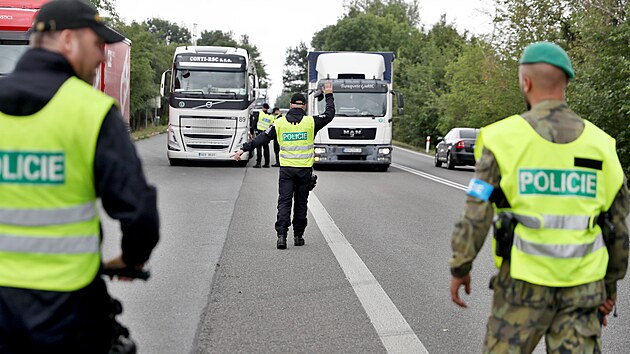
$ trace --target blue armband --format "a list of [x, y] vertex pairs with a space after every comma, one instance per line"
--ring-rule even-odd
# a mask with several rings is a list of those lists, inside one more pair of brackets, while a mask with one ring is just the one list
[[482, 180], [478, 179], [471, 179], [468, 187], [467, 194], [470, 196], [475, 197], [483, 201], [488, 201], [494, 189], [492, 185]]

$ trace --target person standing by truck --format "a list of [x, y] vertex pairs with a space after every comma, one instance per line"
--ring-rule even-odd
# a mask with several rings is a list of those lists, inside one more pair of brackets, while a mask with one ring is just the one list
[[0, 239], [0, 353], [108, 353], [112, 344], [114, 325], [111, 315], [111, 302], [104, 280], [99, 275], [101, 266], [100, 245], [102, 237], [96, 202], [100, 196], [104, 210], [112, 217], [120, 221], [122, 233], [122, 254], [104, 263], [107, 268], [143, 267], [159, 239], [159, 221], [155, 188], [148, 185], [139, 160], [115, 101], [92, 87], [96, 68], [104, 59], [103, 44], [121, 41], [124, 37], [105, 25], [92, 5], [81, 0], [56, 0], [43, 5], [33, 24], [30, 49], [19, 60], [14, 72], [0, 79]]
[[[306, 115], [307, 98], [301, 93], [292, 94], [290, 108], [286, 116], [278, 119], [265, 131], [253, 140], [245, 144], [233, 157], [238, 161], [245, 151], [251, 151], [258, 146], [268, 143], [270, 139], [277, 139], [280, 147], [280, 160], [278, 210], [275, 226], [277, 234], [277, 249], [286, 249], [288, 228], [292, 223], [294, 235], [294, 246], [301, 246], [305, 244], [303, 236], [307, 225], [307, 205], [309, 192], [314, 186], [312, 170], [314, 159], [314, 139], [317, 132], [331, 122], [335, 115], [335, 109], [332, 84], [329, 80], [325, 83], [323, 91], [326, 99], [326, 107], [323, 115], [316, 117]], [[295, 201], [293, 219], [291, 223], [292, 201]]]
[[[254, 122], [255, 124], [251, 128], [256, 127], [255, 132], [255, 136], [260, 135], [272, 125], [274, 120], [274, 116], [267, 113], [270, 107], [268, 103], [264, 103], [261, 110], [258, 114]], [[264, 153], [264, 165], [261, 167], [268, 168], [270, 160], [269, 162], [270, 157], [269, 146], [268, 142], [256, 147], [256, 163], [253, 168], [260, 168], [263, 155]]]
[[[273, 143], [275, 159], [276, 163], [271, 166], [273, 167], [280, 167], [279, 153], [280, 149], [277, 138], [276, 136], [276, 139], [273, 139]], [[279, 107], [274, 107], [272, 111], [273, 117], [274, 115], [274, 120], [276, 120], [283, 116], [282, 115]]]

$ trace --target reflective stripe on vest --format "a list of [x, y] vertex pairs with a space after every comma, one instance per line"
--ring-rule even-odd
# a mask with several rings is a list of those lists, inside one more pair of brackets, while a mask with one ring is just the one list
[[0, 208], [0, 224], [27, 226], [35, 226], [58, 225], [91, 220], [96, 216], [95, 205], [90, 202], [75, 207], [52, 209], [16, 209]]
[[582, 258], [599, 250], [605, 246], [603, 237], [600, 233], [593, 242], [586, 244], [547, 244], [535, 243], [524, 240], [517, 234], [514, 235], [514, 247], [527, 254], [537, 256], [559, 258]]
[[550, 229], [581, 230], [586, 230], [590, 228], [594, 225], [593, 222], [597, 218], [585, 215], [542, 215], [542, 223], [539, 218], [532, 216], [522, 215], [511, 213], [522, 225], [532, 229], [539, 229], [543, 228]]
[[[602, 280], [606, 273], [608, 254], [603, 241], [601, 228], [595, 221], [598, 215], [610, 207], [623, 182], [623, 172], [616, 152], [614, 139], [586, 120], [584, 130], [575, 141], [567, 144], [557, 144], [546, 140], [538, 134], [526, 120], [519, 116], [513, 116], [481, 129], [475, 145], [475, 155], [478, 159], [485, 148], [495, 156], [501, 175], [500, 186], [510, 204], [510, 209], [497, 209], [498, 212], [507, 212], [513, 214], [519, 222], [516, 227], [510, 262], [510, 273], [513, 278], [539, 285], [555, 287], [569, 287]], [[602, 170], [575, 165], [576, 157], [602, 162]], [[495, 256], [496, 265], [500, 265], [501, 259]]]
[[100, 266], [100, 228], [99, 217], [96, 211], [96, 192], [94, 184], [94, 157], [99, 133], [105, 117], [115, 103], [113, 99], [75, 77], [71, 77], [63, 83], [49, 102], [39, 111], [27, 117], [15, 117], [0, 113], [0, 220], [0, 286], [51, 291], [69, 292], [83, 288], [93, 281]]
[[100, 239], [98, 235], [82, 236], [70, 236], [55, 238], [40, 236], [30, 236], [28, 237], [13, 235], [0, 234], [0, 250], [7, 252], [24, 253], [57, 254], [61, 255], [66, 254], [78, 254], [99, 252]]
[[280, 165], [286, 167], [312, 167], [314, 160], [314, 119], [310, 116], [303, 116], [302, 120], [297, 124], [293, 124], [288, 122], [285, 117], [281, 117], [274, 122], [277, 139], [280, 149], [279, 155], [280, 159]]

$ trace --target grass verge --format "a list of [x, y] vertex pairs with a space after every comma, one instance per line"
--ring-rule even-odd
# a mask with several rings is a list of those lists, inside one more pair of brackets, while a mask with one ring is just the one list
[[134, 131], [131, 134], [134, 141], [145, 139], [159, 134], [165, 133], [167, 129], [167, 125], [161, 125], [157, 126], [151, 126]]

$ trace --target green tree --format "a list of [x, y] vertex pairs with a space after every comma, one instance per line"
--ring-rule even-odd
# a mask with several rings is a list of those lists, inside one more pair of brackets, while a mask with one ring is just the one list
[[394, 135], [395, 139], [414, 145], [423, 146], [426, 134], [433, 136], [442, 132], [438, 127], [440, 112], [439, 99], [448, 89], [447, 66], [458, 58], [466, 43], [465, 37], [459, 34], [452, 24], [447, 23], [443, 15], [441, 20], [433, 26], [428, 33], [416, 33], [411, 38], [399, 51], [396, 79], [399, 88], [405, 95], [406, 105], [405, 116], [400, 119], [394, 127]]
[[146, 112], [150, 107], [150, 103], [158, 94], [158, 86], [156, 82], [156, 68], [152, 67], [152, 63], [156, 63], [156, 53], [160, 53], [163, 50], [158, 43], [156, 38], [151, 33], [147, 31], [145, 25], [134, 22], [132, 24], [124, 26], [123, 30], [127, 36], [132, 42], [131, 68], [130, 77], [131, 82], [130, 115], [130, 125], [133, 130], [137, 129], [145, 119]]
[[242, 35], [240, 41], [239, 46], [247, 50], [249, 54], [255, 65], [258, 78], [258, 83], [260, 88], [265, 88], [269, 87], [270, 81], [267, 73], [265, 68], [266, 66], [261, 58], [261, 54], [258, 49], [256, 45], [250, 43], [248, 35]]
[[575, 111], [586, 119], [590, 120], [616, 139], [618, 154], [628, 176], [630, 174], [630, 45], [630, 24], [628, 17], [630, 6], [629, 1], [605, 0], [586, 0], [575, 5], [573, 14], [576, 31], [579, 35], [577, 42], [569, 53], [572, 57], [576, 72], [576, 79], [569, 85], [568, 102]]
[[304, 42], [300, 42], [296, 47], [289, 47], [286, 52], [285, 68], [283, 72], [283, 80], [284, 88], [290, 92], [306, 92], [308, 85], [307, 69], [308, 61], [307, 57], [308, 53], [308, 49]]
[[114, 0], [90, 0], [90, 1], [97, 9], [105, 11], [114, 21], [119, 21], [120, 19], [119, 15], [116, 10], [114, 2], [116, 1]]
[[189, 30], [169, 21], [158, 18], [153, 18], [145, 21], [144, 24], [147, 30], [157, 38], [159, 42], [167, 45], [171, 43], [186, 44], [191, 44], [191, 34]]
[[512, 59], [503, 60], [487, 42], [475, 39], [465, 46], [460, 56], [446, 67], [446, 80], [448, 87], [445, 93], [439, 97], [437, 102], [440, 114], [437, 128], [441, 132], [445, 132], [456, 126], [474, 127], [478, 128], [524, 110], [525, 106], [518, 87], [516, 65]]
[[288, 109], [290, 106], [290, 100], [292, 93], [293, 92], [287, 91], [283, 91], [276, 99], [274, 105], [275, 107], [284, 108]]
[[233, 32], [224, 32], [220, 30], [206, 31], [205, 30], [201, 32], [200, 37], [197, 42], [197, 45], [202, 46], [215, 46], [236, 47], [238, 44], [236, 40], [232, 37], [234, 36]]

